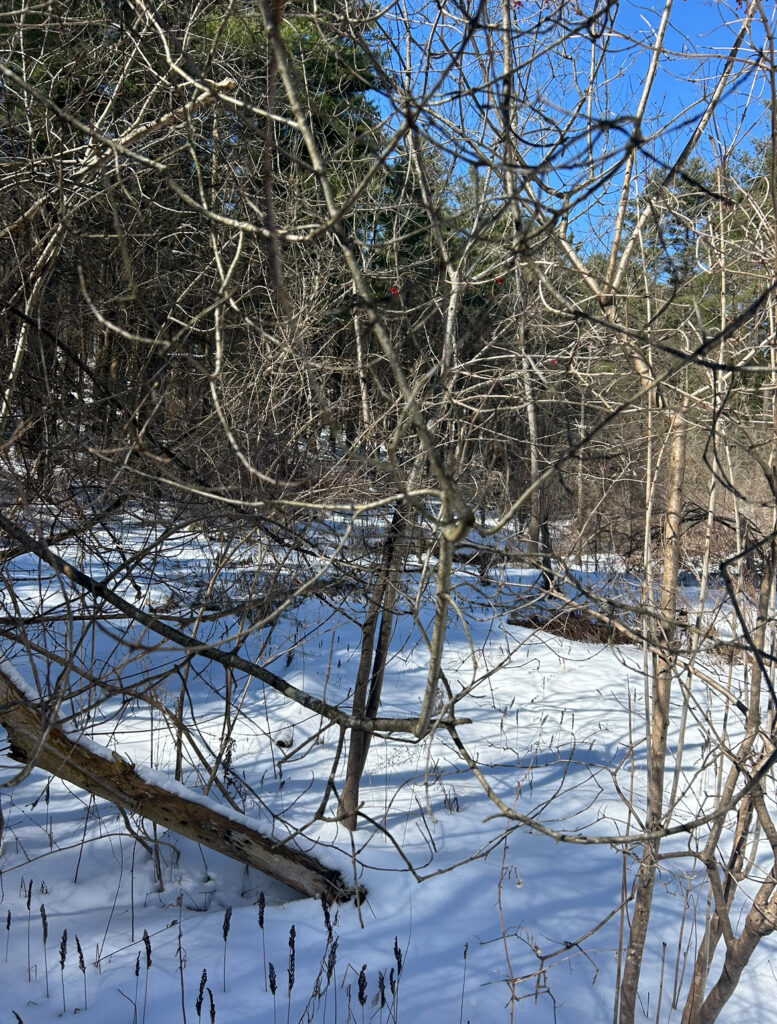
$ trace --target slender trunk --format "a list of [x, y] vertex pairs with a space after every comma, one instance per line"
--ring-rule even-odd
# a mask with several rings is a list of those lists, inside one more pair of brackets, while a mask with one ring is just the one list
[[[712, 961], [721, 937], [726, 934], [726, 927], [744, 862], [747, 842], [751, 834], [754, 800], [748, 795], [739, 807], [732, 851], [721, 884], [714, 856], [719, 845], [723, 822], [717, 823], [706, 843], [703, 859], [708, 863], [716, 909], [707, 925], [696, 959], [690, 987], [684, 1008], [681, 1024], [698, 1024], [715, 1020], [734, 989], [727, 979], [728, 972], [737, 969], [739, 976], [756, 945], [751, 948], [747, 922], [739, 940], [728, 935], [726, 959], [719, 978], [705, 1001], [704, 994]], [[742, 767], [748, 762], [760, 730], [761, 714], [762, 667], [755, 656], [752, 660], [752, 674], [745, 737], [739, 747], [721, 797], [722, 802], [729, 801], [742, 778]], [[765, 643], [777, 567], [777, 544], [772, 539], [759, 594], [758, 618], [752, 637], [753, 650], [763, 651]]]
[[[401, 542], [405, 527], [405, 508], [400, 502], [395, 507], [391, 523], [384, 541], [382, 559], [363, 626], [360, 658], [353, 694], [353, 712], [361, 717], [368, 713], [376, 718], [393, 621], [397, 574], [401, 557]], [[351, 730], [345, 779], [339, 800], [338, 817], [351, 832], [357, 829], [360, 783], [369, 747], [369, 740], [363, 730]]]
[[[362, 424], [361, 429], [362, 436], [367, 437], [372, 420], [370, 409], [367, 372], [365, 361], [365, 343], [360, 316], [357, 308], [354, 314], [353, 320], [356, 345], [358, 382], [359, 382], [360, 404]], [[354, 283], [353, 288], [354, 296], [358, 294]]]
[[[674, 622], [676, 618], [677, 584], [681, 558], [681, 533], [683, 490], [686, 456], [686, 427], [683, 408], [672, 415], [670, 422], [670, 455], [668, 500], [664, 526], [664, 554], [660, 602], [662, 653], [657, 660], [652, 689], [652, 705], [650, 711], [650, 751], [648, 761], [648, 810], [646, 824], [648, 829], [658, 828], [662, 823], [664, 778], [672, 676], [676, 658]], [[657, 838], [644, 842], [637, 879], [633, 909], [620, 993], [620, 1024], [633, 1024], [642, 963], [651, 910], [660, 843]]]
[[[541, 474], [541, 447], [539, 431], [537, 401], [532, 381], [532, 366], [525, 347], [525, 329], [521, 322], [521, 365], [524, 396], [526, 407], [526, 419], [529, 438], [529, 482], [531, 490], [529, 498], [528, 553], [531, 563], [536, 566], [542, 577], [543, 586], [549, 590], [552, 585], [552, 575], [549, 545], [549, 532], [545, 486], [539, 482]], [[520, 320], [523, 321], [523, 309]]]
[[762, 938], [774, 931], [777, 913], [777, 906], [771, 898], [775, 887], [775, 866], [769, 876], [760, 888], [746, 919], [740, 936], [727, 944], [726, 956], [719, 978], [697, 1012], [688, 1018], [689, 1024], [713, 1024], [718, 1018], [737, 986], [744, 970]]

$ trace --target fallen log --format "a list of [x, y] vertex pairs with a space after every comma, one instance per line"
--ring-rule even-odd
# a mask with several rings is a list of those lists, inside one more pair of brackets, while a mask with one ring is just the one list
[[23, 764], [30, 763], [113, 804], [262, 872], [307, 896], [323, 896], [330, 902], [344, 902], [354, 896], [337, 870], [328, 868], [306, 853], [275, 841], [259, 832], [251, 820], [151, 770], [136, 766], [116, 752], [67, 731], [9, 666], [0, 669], [0, 723], [8, 735], [11, 758]]

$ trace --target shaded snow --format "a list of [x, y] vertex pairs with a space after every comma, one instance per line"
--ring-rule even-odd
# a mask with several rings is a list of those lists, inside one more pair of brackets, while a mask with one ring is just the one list
[[[308, 825], [302, 845], [367, 888], [367, 903], [333, 908], [339, 940], [332, 984], [326, 988], [327, 935], [321, 905], [175, 835], [159, 833], [164, 890], [159, 892], [145, 844], [128, 836], [117, 810], [37, 771], [0, 797], [5, 818], [0, 923], [11, 913], [7, 961], [0, 937], [5, 1014], [15, 1010], [26, 1024], [50, 1021], [62, 1011], [62, 979], [68, 1010], [95, 1021], [120, 1020], [155, 1022], [183, 1020], [181, 986], [186, 1017], [193, 1023], [200, 975], [206, 968], [219, 1022], [397, 1020], [438, 1024], [509, 1021], [511, 996], [518, 1021], [606, 1021], [612, 1019], [624, 857], [608, 846], [572, 846], [503, 822], [444, 734], [425, 743], [373, 741], [362, 789], [363, 809], [376, 824], [351, 837], [333, 820]], [[644, 685], [640, 650], [580, 644], [506, 625], [504, 612], [526, 581], [523, 573], [503, 568], [486, 589], [464, 568], [456, 576], [457, 598], [468, 611], [469, 637], [453, 615], [443, 668], [455, 692], [472, 687], [457, 710], [472, 720], [460, 733], [496, 793], [511, 807], [565, 833], [618, 834], [638, 827], [625, 801], [629, 792], [638, 810], [644, 802]], [[321, 798], [338, 737], [316, 717], [255, 682], [236, 677], [234, 693], [241, 703], [234, 721], [230, 770], [219, 772], [240, 810], [219, 809], [237, 819], [283, 831], [309, 822]], [[247, 640], [244, 649], [310, 692], [347, 702], [358, 657], [360, 603], [346, 594], [337, 605], [314, 598], [290, 607], [265, 650], [261, 630]], [[179, 680], [173, 677], [156, 686], [157, 711], [136, 700], [109, 699], [97, 715], [66, 701], [62, 714], [104, 757], [118, 750], [158, 784], [178, 790], [171, 777], [175, 740], [160, 711], [176, 702]], [[704, 900], [703, 875], [689, 858], [662, 866], [641, 992], [653, 1021], [666, 942], [661, 1020], [680, 1020], [671, 993], [688, 978], [698, 935], [683, 919], [684, 904]], [[77, 657], [95, 666], [113, 665], [115, 683], [129, 691], [169, 665], [175, 654], [143, 629], [108, 619]], [[424, 688], [427, 655], [406, 615], [397, 624], [384, 694], [386, 713], [415, 713]], [[696, 720], [719, 714], [703, 692], [697, 693], [677, 787], [682, 813], [697, 814], [716, 782]], [[223, 670], [194, 656], [187, 684], [202, 748], [218, 750], [224, 722]], [[205, 538], [193, 537], [137, 582], [141, 600], [165, 590], [159, 580], [174, 579], [179, 602], [198, 573], [206, 577], [211, 554]], [[754, 1024], [768, 1018], [774, 983], [766, 944], [758, 953], [727, 1015]], [[54, 574], [34, 577], [28, 559], [15, 562], [28, 612], [65, 606], [68, 596]], [[59, 672], [7, 645], [12, 672], [35, 693]], [[267, 991], [257, 901], [266, 896], [264, 947], [277, 972], [276, 1017]], [[40, 905], [47, 914], [50, 998], [46, 998]], [[40, 633], [56, 646], [81, 627], [72, 621]], [[189, 793], [205, 783], [202, 768], [186, 762], [184, 782]], [[76, 934], [85, 953], [89, 1009], [83, 1010], [83, 982], [75, 951]], [[397, 1000], [389, 991], [390, 969], [397, 971], [395, 940], [403, 962]], [[289, 930], [296, 932], [295, 980], [288, 992]], [[144, 928], [151, 938], [152, 958], [146, 995]], [[379, 972], [384, 972], [388, 1005], [375, 1005]], [[64, 973], [60, 972], [60, 939], [66, 927], [70, 939]], [[358, 978], [366, 964], [366, 1006], [358, 1005]], [[324, 957], [321, 999], [309, 1000]], [[224, 979], [224, 919], [232, 907]], [[428, 623], [432, 608], [425, 597], [417, 612]], [[202, 636], [216, 637], [215, 625], [205, 623]], [[207, 991], [201, 1017], [209, 1020]], [[87, 556], [87, 570], [101, 574]]]

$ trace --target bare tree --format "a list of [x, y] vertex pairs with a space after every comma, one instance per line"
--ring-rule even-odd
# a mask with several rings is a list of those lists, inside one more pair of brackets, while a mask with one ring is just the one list
[[[31, 616], [6, 570], [8, 651], [25, 651], [47, 713], [40, 742], [64, 720], [83, 728], [113, 702], [144, 700], [174, 736], [176, 777], [190, 763], [202, 788], [232, 799], [220, 776], [241, 711], [243, 679], [258, 681], [321, 722], [315, 738], [331, 742], [332, 769], [319, 812], [354, 830], [366, 824], [359, 791], [373, 736], [419, 744], [442, 732], [508, 822], [567, 841], [610, 844], [638, 861], [622, 911], [624, 936], [614, 1018], [634, 1021], [658, 872], [671, 855], [704, 866], [714, 909], [691, 978], [684, 1020], [713, 1020], [761, 937], [774, 929], [773, 866], [757, 883], [756, 827], [776, 850], [764, 782], [773, 765], [771, 654], [774, 596], [774, 157], [750, 174], [732, 167], [745, 127], [728, 124], [729, 99], [764, 74], [760, 46], [773, 42], [771, 17], [756, 2], [725, 11], [725, 52], [673, 53], [671, 0], [644, 31], [632, 29], [614, 2], [390, 6], [199, 2], [185, 12], [140, 0], [113, 7], [85, 2], [2, 13], [0, 173], [5, 331], [0, 419], [7, 495], [0, 514], [10, 561], [23, 550], [35, 556], [61, 594], [57, 608]], [[635, 729], [645, 750], [646, 790], [632, 791], [625, 834], [565, 833], [506, 805], [465, 743], [469, 700], [494, 669], [480, 666], [467, 684], [449, 680], [443, 665], [449, 613], [464, 614], [456, 593], [456, 567], [470, 561], [484, 593], [493, 561], [518, 563], [538, 574], [528, 600], [548, 617], [575, 612], [642, 645], [646, 707]], [[347, 699], [320, 679], [303, 689], [276, 669], [296, 649], [275, 634], [293, 604], [313, 595], [359, 597], [361, 645]], [[742, 654], [749, 674], [741, 697], [704, 667], [713, 638], [703, 610], [708, 573], [718, 560], [739, 622], [729, 649]], [[704, 725], [722, 786], [712, 805], [697, 801], [669, 736], [699, 710], [691, 679], [715, 704]], [[383, 687], [393, 637], [401, 621], [424, 651], [425, 683], [420, 705], [387, 715]], [[165, 579], [164, 546], [189, 527], [215, 538], [216, 555], [193, 600]], [[215, 748], [205, 745], [187, 694], [195, 658], [223, 672], [223, 721]], [[588, 554], [619, 556], [639, 573], [638, 596], [595, 594], [577, 569]], [[701, 88], [682, 110], [663, 110], [655, 98], [663, 69], [704, 74]], [[115, 664], [93, 674], [82, 654], [108, 614], [117, 616]], [[684, 608], [678, 580], [694, 554], [702, 585], [698, 608]], [[139, 630], [146, 645], [165, 645], [164, 668], [149, 681], [136, 645]], [[742, 715], [738, 747], [717, 732], [717, 713]], [[125, 542], [115, 522], [142, 523], [147, 539], [139, 548]], [[707, 993], [713, 954], [722, 938], [727, 950], [723, 973]], [[735, 936], [731, 908], [751, 893], [744, 929]], [[234, 562], [251, 544], [257, 559], [235, 583]], [[515, 598], [495, 588], [488, 601], [499, 616]], [[55, 549], [74, 537], [80, 546], [80, 565]], [[665, 854], [667, 838], [691, 834], [687, 850]]]

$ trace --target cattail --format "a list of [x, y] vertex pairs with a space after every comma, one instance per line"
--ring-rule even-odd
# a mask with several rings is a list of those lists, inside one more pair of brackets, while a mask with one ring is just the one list
[[327, 931], [328, 941], [329, 942], [333, 941], [333, 931], [329, 906], [326, 896], [322, 893], [320, 898], [324, 917], [325, 926]]
[[140, 951], [138, 953], [136, 959], [134, 974], [135, 972], [135, 996], [134, 1005], [135, 1009], [133, 1017], [133, 1024], [137, 1024], [137, 1011], [138, 997], [139, 981], [141, 957]]
[[385, 984], [385, 972], [379, 971], [378, 974], [378, 995], [380, 1015], [380, 1020], [382, 1023], [382, 1013], [386, 1005]]
[[148, 981], [149, 971], [152, 964], [151, 949], [151, 943], [150, 938], [146, 929], [144, 929], [142, 940], [145, 948], [146, 960], [146, 967], [144, 991], [144, 997], [142, 1019], [143, 1024], [145, 1024], [146, 1011], [147, 1005]]
[[[324, 1019], [326, 1019], [326, 1013], [329, 991], [332, 981], [336, 965], [339, 936], [337, 936], [331, 944], [327, 958], [326, 967], [326, 988], [324, 998]], [[333, 988], [335, 1004], [334, 1010], [335, 1020], [337, 1019], [337, 991], [336, 986]]]
[[273, 1024], [276, 1022], [276, 999], [277, 983], [275, 967], [273, 963], [270, 961], [268, 966], [269, 972], [269, 983], [270, 989], [273, 999]]
[[393, 1011], [395, 1020], [397, 1020], [398, 1014], [398, 992], [400, 979], [403, 967], [403, 960], [402, 953], [398, 944], [398, 939], [395, 935], [394, 946], [394, 955], [397, 969], [396, 974], [396, 984], [392, 986], [392, 994], [394, 998], [394, 1004]]
[[42, 927], [42, 935], [44, 959], [44, 966], [46, 990], [46, 998], [50, 997], [48, 977], [47, 958], [47, 950], [46, 946], [48, 938], [48, 928], [47, 917], [44, 904], [41, 904], [40, 911]]
[[339, 936], [337, 936], [332, 944], [328, 955], [326, 968], [327, 986], [328, 988], [331, 983], [332, 977], [335, 969], [337, 956], [337, 949], [339, 941]]
[[367, 965], [363, 964], [358, 977], [358, 1001], [362, 1009], [362, 1021], [364, 1021], [364, 1017], [366, 1000], [367, 980], [366, 971]]
[[86, 973], [85, 962], [80, 942], [76, 934], [75, 941], [77, 949], [79, 970], [82, 972], [84, 992], [84, 1010], [88, 1010]]
[[231, 925], [232, 907], [228, 906], [225, 911], [222, 930], [223, 934], [224, 947], [223, 960], [223, 991], [226, 992], [226, 970], [227, 948], [227, 941]]
[[290, 1016], [290, 1007], [291, 995], [295, 980], [295, 947], [296, 929], [293, 924], [290, 929], [289, 940], [289, 955], [288, 978], [288, 992], [287, 1015], [287, 1024], [289, 1024]]
[[403, 963], [402, 954], [400, 949], [398, 945], [398, 939], [395, 935], [394, 946], [394, 954], [397, 965], [397, 979], [398, 981], [402, 971]]
[[31, 940], [31, 898], [33, 882], [31, 877], [26, 894], [26, 906], [28, 913], [27, 946], [28, 972], [28, 982], [31, 982], [31, 950], [30, 946]]
[[8, 956], [10, 933], [11, 923], [12, 919], [12, 915], [9, 909], [7, 913], [6, 926], [7, 936], [6, 945], [5, 962], [9, 961], [8, 960]]
[[67, 928], [63, 932], [60, 944], [59, 951], [61, 974], [63, 1013], [66, 1013], [65, 989], [64, 984], [64, 972], [67, 954]]
[[266, 905], [264, 892], [261, 891], [258, 898], [258, 922], [262, 935], [262, 945], [265, 991], [268, 992], [267, 968], [264, 925], [265, 905]]
[[288, 970], [289, 982], [289, 993], [293, 989], [295, 978], [295, 949], [296, 929], [293, 924], [290, 929], [289, 938], [289, 966]]
[[201, 1012], [203, 1003], [205, 987], [207, 980], [207, 973], [206, 969], [203, 969], [200, 981], [198, 995], [195, 1004], [196, 1012], [199, 1020], [201, 1017]]
[[50, 781], [46, 786], [44, 794], [44, 799], [46, 810], [46, 830], [48, 835], [50, 850], [53, 850], [53, 828], [52, 819], [50, 813]]

